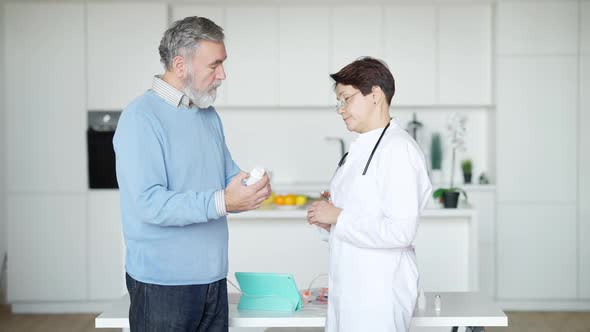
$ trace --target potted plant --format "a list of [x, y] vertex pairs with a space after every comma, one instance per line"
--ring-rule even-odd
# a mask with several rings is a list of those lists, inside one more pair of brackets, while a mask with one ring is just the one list
[[456, 155], [456, 150], [464, 150], [464, 138], [466, 130], [465, 125], [466, 119], [464, 116], [454, 113], [449, 118], [447, 125], [447, 129], [449, 133], [449, 141], [452, 153], [450, 180], [450, 186], [447, 188], [440, 188], [434, 191], [433, 198], [441, 200], [445, 208], [457, 208], [459, 197], [462, 192], [467, 200], [467, 193], [462, 189], [454, 186], [455, 161]]
[[442, 165], [442, 146], [441, 137], [439, 133], [433, 133], [431, 140], [430, 152], [431, 168], [431, 178], [434, 183], [438, 183], [441, 181]]
[[470, 184], [472, 179], [472, 162], [470, 159], [466, 159], [461, 162], [461, 166], [464, 180], [465, 185], [466, 184]]
[[459, 197], [462, 192], [463, 196], [464, 194], [466, 201], [468, 197], [466, 192], [460, 188], [453, 187], [449, 188], [440, 188], [433, 192], [433, 198], [438, 199], [443, 203], [444, 208], [457, 208], [458, 206]]

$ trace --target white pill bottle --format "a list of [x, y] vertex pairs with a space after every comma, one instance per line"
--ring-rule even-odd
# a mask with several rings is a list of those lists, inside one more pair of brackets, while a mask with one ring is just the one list
[[250, 176], [245, 180], [244, 185], [249, 186], [259, 181], [264, 176], [266, 172], [264, 168], [262, 167], [255, 167], [249, 174]]

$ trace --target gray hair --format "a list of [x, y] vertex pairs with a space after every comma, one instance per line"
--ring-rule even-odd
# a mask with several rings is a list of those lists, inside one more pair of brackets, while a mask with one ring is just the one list
[[207, 18], [203, 17], [192, 16], [176, 21], [164, 34], [161, 40], [159, 48], [160, 60], [166, 70], [171, 70], [173, 65], [173, 59], [179, 55], [185, 57], [193, 55], [197, 49], [201, 40], [207, 40], [217, 42], [223, 42], [224, 38], [223, 29]]

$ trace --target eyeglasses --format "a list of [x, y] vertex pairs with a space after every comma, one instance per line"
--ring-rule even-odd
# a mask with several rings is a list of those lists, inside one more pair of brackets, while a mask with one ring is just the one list
[[338, 100], [336, 104], [336, 108], [335, 111], [338, 112], [347, 105], [348, 99], [352, 97], [362, 91], [360, 91], [360, 90], [355, 93], [345, 98]]

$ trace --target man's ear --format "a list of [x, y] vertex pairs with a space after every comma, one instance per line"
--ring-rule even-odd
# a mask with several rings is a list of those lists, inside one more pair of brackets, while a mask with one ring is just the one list
[[171, 70], [176, 76], [177, 77], [182, 80], [185, 79], [186, 73], [186, 63], [184, 57], [177, 55], [177, 56], [173, 58], [172, 66], [172, 70]]
[[384, 94], [382, 90], [379, 86], [373, 86], [372, 89], [373, 101], [375, 105], [380, 103], [380, 101], [384, 98]]

